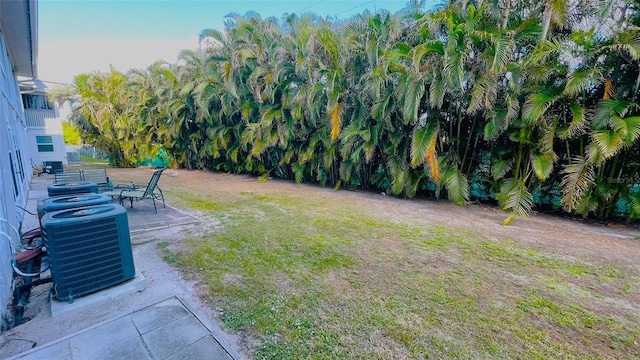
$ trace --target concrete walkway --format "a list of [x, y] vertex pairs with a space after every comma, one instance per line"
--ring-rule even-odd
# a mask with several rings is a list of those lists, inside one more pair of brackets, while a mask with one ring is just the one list
[[232, 360], [232, 355], [216, 339], [212, 334], [212, 329], [207, 328], [178, 298], [171, 298], [127, 315], [100, 323], [51, 343], [21, 354], [13, 358], [26, 360], [55, 359], [207, 359]]
[[[151, 201], [135, 202], [133, 210], [126, 204], [133, 250], [136, 277], [126, 283], [77, 299], [71, 304], [53, 299], [50, 295], [51, 284], [40, 285], [32, 290], [32, 298], [24, 317], [30, 320], [4, 333], [0, 341], [0, 358], [21, 359], [242, 359], [233, 336], [226, 333], [211, 319], [215, 318], [215, 310], [201, 304], [197, 291], [197, 284], [190, 283], [162, 260], [157, 244], [179, 241], [189, 234], [198, 231], [198, 219], [168, 206], [164, 209], [160, 203], [156, 215]], [[37, 200], [47, 197], [47, 186], [52, 183], [53, 175], [43, 175], [32, 180], [27, 209], [35, 213]], [[26, 215], [22, 231], [38, 226], [37, 216]]]

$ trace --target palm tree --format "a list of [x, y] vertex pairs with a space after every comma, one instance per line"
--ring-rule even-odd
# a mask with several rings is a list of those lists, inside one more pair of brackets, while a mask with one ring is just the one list
[[496, 200], [509, 214], [504, 224], [528, 215], [534, 206], [563, 206], [565, 211], [608, 218], [624, 202], [629, 216], [640, 216], [639, 193], [627, 174], [637, 174], [640, 130], [637, 105], [640, 85], [640, 36], [636, 6], [629, 1], [613, 0], [596, 16], [591, 1], [579, 7], [575, 1], [467, 1], [453, 1], [430, 14], [423, 13], [424, 1], [411, 1], [403, 13], [362, 14], [340, 23], [308, 15], [263, 19], [258, 14], [229, 15], [224, 31], [203, 29], [199, 51], [183, 51], [178, 64], [155, 63], [147, 69], [121, 73], [79, 75], [74, 90], [79, 101], [74, 117], [87, 140], [112, 153], [113, 163], [130, 165], [165, 148], [173, 166], [208, 169], [278, 177], [351, 188], [376, 188], [392, 194], [412, 197], [427, 194], [446, 197], [460, 205], [474, 198]]
[[130, 166], [135, 164], [137, 157], [137, 150], [139, 143], [133, 134], [138, 125], [135, 118], [131, 116], [131, 89], [128, 85], [126, 75], [112, 68], [110, 73], [104, 74], [99, 73], [78, 75], [75, 79], [74, 90], [77, 94], [77, 101], [74, 105], [75, 110], [72, 117], [72, 122], [80, 131], [85, 142], [93, 145], [99, 150], [107, 154], [112, 164], [120, 166]]

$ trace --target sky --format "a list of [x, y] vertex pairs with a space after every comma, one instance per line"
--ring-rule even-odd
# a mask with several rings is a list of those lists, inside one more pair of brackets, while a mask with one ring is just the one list
[[[408, 0], [281, 0], [277, 1], [213, 0], [147, 0], [139, 1], [117, 0], [104, 1], [90, 0], [75, 1], [51, 0], [38, 0], [38, 77], [43, 80], [70, 84], [76, 74], [96, 72], [108, 72], [111, 66], [120, 71], [145, 68], [160, 59], [172, 63], [176, 62], [178, 53], [184, 49], [196, 49], [198, 45], [198, 36], [201, 30], [208, 28], [224, 30], [225, 15], [232, 13], [245, 14], [250, 11], [257, 12], [264, 18], [272, 16], [279, 18], [286, 13], [301, 13], [312, 12], [325, 17], [347, 18], [368, 9], [371, 13], [384, 8], [394, 13], [406, 6]], [[427, 10], [439, 1], [427, 1]]]

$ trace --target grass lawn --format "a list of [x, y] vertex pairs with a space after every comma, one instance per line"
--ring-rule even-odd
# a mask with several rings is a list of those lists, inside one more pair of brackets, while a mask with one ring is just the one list
[[92, 163], [98, 165], [108, 165], [108, 160], [104, 159], [97, 159], [90, 157], [85, 156], [81, 156], [81, 161], [85, 163]]
[[[240, 334], [249, 353], [257, 359], [341, 358], [346, 359], [454, 358], [565, 359], [637, 359], [640, 355], [640, 274], [637, 267], [595, 258], [561, 255], [555, 249], [505, 237], [489, 237], [470, 229], [448, 225], [422, 218], [399, 216], [393, 206], [383, 209], [356, 200], [360, 194], [342, 192], [345, 196], [322, 189], [297, 192], [295, 185], [270, 187], [270, 182], [245, 189], [241, 186], [229, 188], [214, 184], [200, 189], [181, 180], [163, 180], [165, 192], [174, 204], [199, 211], [205, 218], [217, 223], [200, 236], [178, 243], [159, 243], [158, 247], [166, 260], [203, 284], [206, 301], [219, 312], [219, 318], [227, 328]], [[394, 200], [391, 205], [407, 200]]]

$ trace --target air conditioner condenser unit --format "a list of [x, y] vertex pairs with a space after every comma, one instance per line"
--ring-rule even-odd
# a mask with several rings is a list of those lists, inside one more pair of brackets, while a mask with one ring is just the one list
[[98, 193], [99, 191], [98, 187], [96, 183], [92, 182], [81, 181], [81, 182], [66, 183], [58, 184], [53, 184], [47, 188], [48, 192], [48, 196], [57, 196], [74, 194], [85, 193]]
[[67, 195], [45, 198], [38, 201], [37, 208], [38, 218], [41, 220], [45, 213], [49, 212], [81, 207], [85, 207], [95, 205], [109, 204], [112, 203], [112, 198], [104, 194], [88, 193], [81, 193], [79, 194]]
[[135, 273], [126, 208], [116, 204], [104, 204], [45, 213], [42, 219], [42, 231], [50, 262], [55, 297], [59, 300], [67, 300], [71, 302], [76, 298], [107, 288], [131, 279], [135, 276]]

